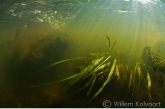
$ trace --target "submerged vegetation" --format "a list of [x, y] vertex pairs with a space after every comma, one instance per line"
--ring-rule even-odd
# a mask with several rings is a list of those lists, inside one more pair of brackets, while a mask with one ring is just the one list
[[131, 66], [125, 65], [120, 62], [120, 60], [122, 56], [118, 59], [112, 52], [113, 49], [116, 43], [116, 40], [113, 44], [111, 48], [110, 42], [110, 38], [111, 37], [107, 36], [106, 37], [108, 41], [108, 48], [107, 52], [103, 53], [90, 53], [89, 56], [72, 58], [71, 59], [67, 59], [60, 61], [54, 63], [44, 68], [37, 72], [38, 73], [48, 68], [56, 65], [62, 63], [69, 61], [84, 59], [91, 57], [95, 57], [94, 58], [88, 66], [81, 71], [66, 78], [58, 81], [43, 84], [37, 85], [32, 85], [32, 87], [35, 87], [48, 85], [56, 83], [65, 81], [69, 81], [67, 86], [70, 87], [76, 84], [79, 84], [80, 81], [84, 81], [84, 84], [78, 89], [74, 93], [78, 92], [84, 89], [88, 89], [86, 96], [89, 96], [94, 88], [95, 84], [97, 84], [97, 81], [102, 81], [102, 83], [101, 87], [96, 86], [96, 90], [93, 96], [92, 97], [85, 105], [87, 104], [98, 96], [105, 88], [109, 82], [113, 79], [118, 82], [122, 85], [127, 84], [129, 90], [134, 90], [135, 85], [145, 84], [143, 85], [144, 89], [148, 95], [148, 102], [152, 102], [151, 86], [154, 86], [155, 82], [156, 74], [150, 72], [151, 66], [145, 64], [143, 58], [153, 58], [153, 53], [152, 55], [150, 51], [147, 51], [147, 55], [146, 55], [133, 65]]

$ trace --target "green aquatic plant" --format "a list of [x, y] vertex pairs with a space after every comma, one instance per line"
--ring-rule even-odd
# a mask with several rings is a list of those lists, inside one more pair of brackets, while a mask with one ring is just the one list
[[148, 72], [146, 69], [146, 79], [143, 75], [140, 65], [145, 66], [144, 64], [140, 62], [136, 62], [134, 66], [132, 68], [128, 68], [128, 66], [126, 65], [121, 64], [117, 58], [111, 53], [116, 43], [116, 41], [115, 41], [110, 50], [110, 38], [107, 36], [106, 36], [108, 40], [109, 44], [108, 52], [102, 53], [91, 53], [89, 56], [72, 58], [71, 59], [67, 59], [60, 61], [54, 63], [38, 71], [38, 73], [48, 68], [64, 62], [76, 60], [85, 59], [89, 57], [96, 57], [96, 58], [92, 60], [92, 61], [88, 66], [78, 73], [70, 76], [61, 80], [53, 82], [38, 85], [34, 85], [31, 87], [35, 87], [48, 85], [60, 82], [67, 81], [67, 80], [69, 81], [67, 85], [68, 86], [72, 86], [80, 82], [81, 81], [86, 80], [85, 84], [78, 89], [75, 93], [86, 88], [89, 88], [87, 92], [86, 96], [89, 96], [93, 88], [96, 83], [97, 78], [104, 78], [103, 84], [97, 90], [94, 94], [92, 98], [86, 103], [88, 103], [98, 96], [103, 90], [111, 80], [113, 75], [116, 76], [117, 81], [124, 82], [124, 78], [126, 81], [126, 76], [124, 75], [131, 75], [128, 77], [129, 83], [128, 85], [130, 90], [132, 85], [133, 88], [137, 77], [139, 84], [142, 79], [146, 82], [146, 86], [149, 98], [151, 100], [150, 88], [151, 86], [151, 80]]
[[[64, 81], [69, 80], [71, 81], [68, 84], [68, 86], [71, 86], [75, 84], [79, 81], [83, 80], [89, 76], [91, 76], [91, 79], [82, 87], [77, 91], [79, 91], [89, 86], [90, 85], [89, 91], [87, 92], [87, 96], [89, 95], [93, 87], [97, 77], [100, 75], [102, 75], [108, 71], [109, 69], [109, 73], [107, 78], [102, 86], [95, 94], [91, 100], [93, 99], [101, 93], [101, 92], [110, 80], [112, 76], [115, 71], [116, 62], [117, 60], [112, 56], [108, 53], [104, 53], [106, 54], [100, 54], [100, 56], [96, 59], [91, 62], [87, 67], [80, 72], [69, 77], [58, 81], [47, 83], [39, 85], [31, 86], [34, 87], [35, 87], [47, 85], [55, 83]], [[45, 69], [50, 67], [67, 61], [82, 59], [87, 58], [85, 57], [77, 57], [79, 58], [74, 58], [61, 61], [54, 63], [46, 67], [39, 71], [40, 72]], [[118, 75], [119, 77], [119, 74]]]
[[[92, 90], [98, 76], [103, 75], [108, 72], [109, 73], [104, 83], [103, 84], [95, 94], [91, 100], [90, 101], [100, 94], [104, 88], [111, 79], [112, 76], [115, 71], [115, 67], [117, 62], [116, 58], [109, 52], [105, 52], [107, 53], [94, 53], [89, 55], [92, 56], [97, 56], [97, 58], [92, 61], [87, 67], [80, 72], [69, 77], [58, 81], [47, 83], [38, 85], [34, 85], [31, 87], [35, 87], [47, 85], [51, 84], [68, 80], [70, 80], [70, 83], [69, 81], [68, 86], [72, 86], [78, 82], [83, 80], [90, 76], [91, 76], [91, 79], [82, 87], [77, 91], [79, 91], [89, 86], [90, 84], [90, 87], [87, 93], [87, 96], [89, 96], [91, 91]], [[39, 71], [38, 72], [38, 73], [48, 68], [64, 62], [75, 60], [84, 59], [90, 56], [85, 56], [87, 57], [78, 57], [64, 60], [56, 62], [44, 68]], [[119, 76], [119, 72], [118, 68], [116, 69], [118, 78], [120, 78]], [[107, 38], [109, 42], [109, 48], [110, 46], [110, 39], [107, 35]], [[112, 50], [116, 42], [115, 42], [112, 47], [111, 50]]]
[[[130, 87], [135, 85], [135, 81], [139, 82], [138, 83], [139, 86], [141, 84], [139, 83], [143, 80], [144, 80], [148, 95], [149, 101], [152, 102], [151, 93], [150, 94], [151, 84], [151, 80], [150, 75], [146, 67], [149, 67], [142, 62], [136, 62], [132, 69], [130, 69], [129, 85], [129, 89], [132, 88]], [[142, 73], [142, 66], [144, 70]], [[146, 77], [143, 75], [146, 74]]]

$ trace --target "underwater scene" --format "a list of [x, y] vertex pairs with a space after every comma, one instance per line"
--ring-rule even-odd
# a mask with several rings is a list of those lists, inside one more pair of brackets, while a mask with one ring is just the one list
[[109, 107], [118, 108], [128, 107], [139, 108], [160, 108], [165, 107], [165, 20], [165, 0], [0, 0], [0, 107], [3, 108], [105, 108]]

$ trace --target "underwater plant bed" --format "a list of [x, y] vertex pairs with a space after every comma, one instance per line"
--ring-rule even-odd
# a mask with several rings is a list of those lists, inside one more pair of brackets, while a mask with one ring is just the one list
[[[94, 105], [94, 104], [98, 104], [96, 107], [103, 107], [102, 103], [106, 100], [117, 101], [134, 102], [138, 100], [141, 101], [145, 101], [150, 103], [154, 102], [152, 97], [154, 97], [155, 91], [153, 83], [153, 77], [156, 76], [149, 72], [150, 67], [143, 62], [142, 59], [131, 66], [125, 65], [120, 62], [120, 59], [117, 59], [113, 53], [111, 51], [116, 43], [115, 41], [113, 45], [110, 50], [110, 39], [107, 35], [107, 37], [109, 44], [108, 52], [102, 53], [91, 53], [87, 56], [83, 57], [79, 57], [67, 59], [60, 61], [54, 63], [48, 66], [47, 66], [39, 71], [37, 73], [41, 72], [46, 69], [56, 65], [59, 64], [70, 61], [74, 61], [88, 59], [92, 57], [93, 59], [86, 67], [82, 68], [81, 68], [75, 73], [68, 77], [58, 81], [42, 84], [36, 85], [32, 85], [32, 87], [36, 87], [49, 85], [61, 82], [67, 81], [67, 83], [66, 88], [70, 88], [70, 92], [69, 98], [72, 99], [70, 102], [73, 102], [70, 104], [68, 101], [63, 104], [63, 103], [59, 106], [56, 107], [95, 107]], [[78, 98], [74, 100], [73, 99], [74, 95], [78, 96]], [[80, 104], [75, 106], [71, 105], [73, 103], [74, 104]], [[80, 92], [82, 96], [80, 98]], [[163, 98], [161, 101], [164, 102]], [[124, 107], [126, 106], [122, 106], [120, 107]]]

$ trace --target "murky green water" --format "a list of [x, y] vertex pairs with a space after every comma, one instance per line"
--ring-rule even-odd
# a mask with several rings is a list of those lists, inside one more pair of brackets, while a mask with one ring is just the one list
[[[92, 96], [85, 97], [83, 95], [86, 91], [79, 93], [76, 97], [68, 96], [70, 93], [75, 91], [77, 87], [81, 87], [81, 85], [76, 86], [70, 90], [65, 89], [67, 82], [50, 85], [42, 87], [32, 87], [30, 86], [59, 80], [79, 72], [89, 65], [92, 59], [88, 59], [77, 61], [66, 62], [37, 73], [41, 69], [53, 63], [64, 59], [82, 56], [86, 56], [90, 53], [103, 53], [107, 52], [109, 45], [106, 35], [110, 37], [110, 49], [113, 47], [111, 51], [114, 57], [122, 63], [124, 69], [131, 73], [131, 69], [138, 62], [144, 61], [141, 67], [148, 66], [152, 82], [151, 87], [152, 102], [161, 102], [161, 107], [164, 107], [165, 101], [165, 97], [164, 93], [165, 88], [164, 83], [165, 75], [164, 68], [164, 61], [165, 50], [164, 46], [165, 40], [165, 4], [163, 0], [40, 0], [36, 1], [30, 0], [21, 0], [9, 1], [1, 0], [0, 3], [0, 91], [0, 107], [82, 107], [85, 101], [89, 101]], [[123, 77], [122, 86], [118, 85], [118, 81], [113, 80], [110, 84], [110, 88], [104, 88], [103, 92], [93, 101], [85, 107], [103, 107], [102, 103], [105, 100], [112, 100], [130, 102], [148, 100], [148, 96], [144, 96], [147, 92], [142, 84], [146, 83], [147, 79], [134, 88], [129, 90], [128, 85], [131, 77], [128, 73], [128, 82], [125, 76]], [[159, 68], [152, 68], [154, 65], [145, 58], [142, 58], [143, 50], [146, 46], [150, 46], [153, 50], [155, 52], [163, 57], [157, 62], [162, 64], [157, 65], [163, 67]], [[155, 77], [154, 73], [156, 72], [160, 72]], [[146, 71], [145, 69], [141, 68], [142, 72]], [[93, 96], [97, 92], [92, 92]], [[100, 87], [100, 81], [97, 86]], [[143, 73], [145, 78], [146, 75]], [[102, 79], [105, 80], [106, 77]], [[122, 68], [122, 71], [125, 72]]]

